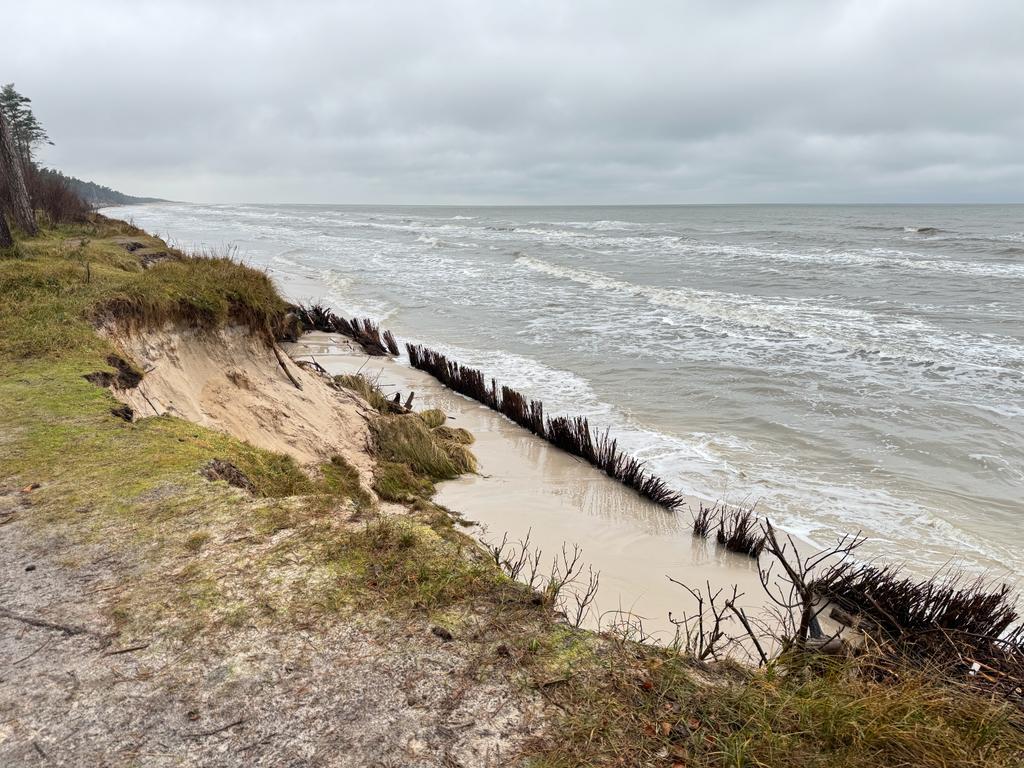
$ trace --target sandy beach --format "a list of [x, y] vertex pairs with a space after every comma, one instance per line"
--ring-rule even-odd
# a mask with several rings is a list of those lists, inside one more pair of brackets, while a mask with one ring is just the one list
[[[565, 545], [582, 547], [584, 560], [600, 573], [600, 588], [590, 625], [608, 626], [626, 619], [638, 621], [644, 632], [663, 642], [672, 642], [675, 629], [669, 618], [694, 610], [694, 600], [668, 577], [693, 585], [731, 590], [735, 584], [744, 595], [738, 604], [755, 613], [765, 602], [755, 562], [691, 535], [689, 510], [672, 513], [646, 500], [583, 461], [552, 446], [489, 409], [442, 386], [430, 376], [399, 361], [379, 357], [369, 358], [343, 337], [311, 332], [287, 349], [295, 359], [314, 359], [333, 375], [358, 372], [377, 382], [385, 393], [414, 391], [416, 409], [441, 408], [452, 425], [467, 429], [477, 438], [472, 448], [479, 462], [479, 473], [440, 484], [435, 500], [475, 523], [474, 532], [484, 543], [497, 543], [506, 533], [511, 542], [529, 538], [532, 547], [541, 549], [546, 562]], [[695, 509], [699, 499], [690, 496], [686, 504]]]

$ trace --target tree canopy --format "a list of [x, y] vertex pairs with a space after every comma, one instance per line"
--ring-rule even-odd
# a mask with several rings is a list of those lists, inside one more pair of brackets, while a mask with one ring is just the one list
[[35, 116], [31, 108], [31, 99], [19, 93], [15, 88], [14, 83], [9, 83], [0, 88], [0, 107], [10, 128], [15, 148], [25, 166], [32, 162], [35, 149], [42, 144], [52, 144], [45, 130]]

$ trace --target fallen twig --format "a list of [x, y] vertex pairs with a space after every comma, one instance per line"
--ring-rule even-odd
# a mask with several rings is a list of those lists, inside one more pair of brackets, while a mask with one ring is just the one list
[[52, 636], [46, 639], [40, 646], [27, 655], [13, 662], [11, 666], [16, 666], [21, 663], [27, 660], [42, 650], [52, 642], [53, 639]]
[[89, 630], [84, 628], [61, 624], [33, 617], [16, 614], [4, 608], [0, 608], [0, 617], [6, 618], [40, 628], [58, 631], [70, 636], [85, 634], [94, 634]]
[[113, 656], [132, 652], [144, 649], [149, 647], [150, 643], [146, 643], [106, 652], [102, 656]]
[[182, 738], [202, 738], [220, 733], [235, 727], [241, 725], [246, 721], [242, 718], [212, 730], [199, 732], [181, 734]]

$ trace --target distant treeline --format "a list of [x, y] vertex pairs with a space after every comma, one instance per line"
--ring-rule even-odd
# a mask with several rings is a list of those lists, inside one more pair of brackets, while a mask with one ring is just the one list
[[86, 221], [92, 209], [105, 206], [159, 201], [155, 198], [133, 197], [104, 186], [65, 175], [59, 171], [42, 167], [36, 160], [36, 151], [39, 147], [53, 144], [45, 130], [33, 113], [31, 99], [18, 92], [12, 82], [0, 87], [0, 249], [11, 249], [15, 244], [10, 219], [15, 229], [31, 237], [37, 234], [39, 215], [51, 224]]
[[160, 198], [139, 197], [128, 195], [105, 186], [89, 181], [84, 181], [74, 177], [68, 176], [57, 170], [46, 168], [40, 168], [38, 172], [46, 181], [55, 182], [63, 182], [73, 192], [91, 207], [95, 208], [100, 206], [130, 204], [152, 202], [161, 202]]

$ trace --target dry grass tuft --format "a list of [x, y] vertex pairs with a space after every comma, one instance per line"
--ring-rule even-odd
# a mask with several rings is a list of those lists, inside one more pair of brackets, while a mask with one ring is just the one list
[[383, 414], [387, 414], [391, 412], [389, 400], [373, 382], [359, 374], [344, 374], [333, 377], [336, 384], [362, 396], [374, 409]]
[[382, 415], [372, 425], [375, 453], [381, 458], [374, 489], [384, 498], [391, 500], [406, 500], [417, 497], [426, 498], [432, 494], [435, 482], [454, 478], [461, 474], [477, 471], [476, 459], [464, 441], [447, 438], [450, 433], [443, 425], [431, 429], [430, 424], [438, 423], [437, 411], [423, 414]]
[[876, 679], [871, 658], [849, 659], [788, 659], [756, 671], [728, 665], [708, 669], [670, 651], [621, 642], [608, 643], [566, 683], [550, 690], [549, 697], [563, 712], [537, 747], [543, 756], [534, 765], [550, 768], [565, 766], [683, 765], [698, 768], [753, 766], [763, 768], [876, 768], [880, 766], [912, 766], [923, 768], [1006, 768], [1020, 765], [1024, 750], [1024, 723], [1018, 710], [908, 668], [883, 682]]
[[419, 413], [420, 418], [426, 423], [427, 427], [433, 430], [443, 426], [447, 419], [446, 413], [439, 409], [430, 409]]

